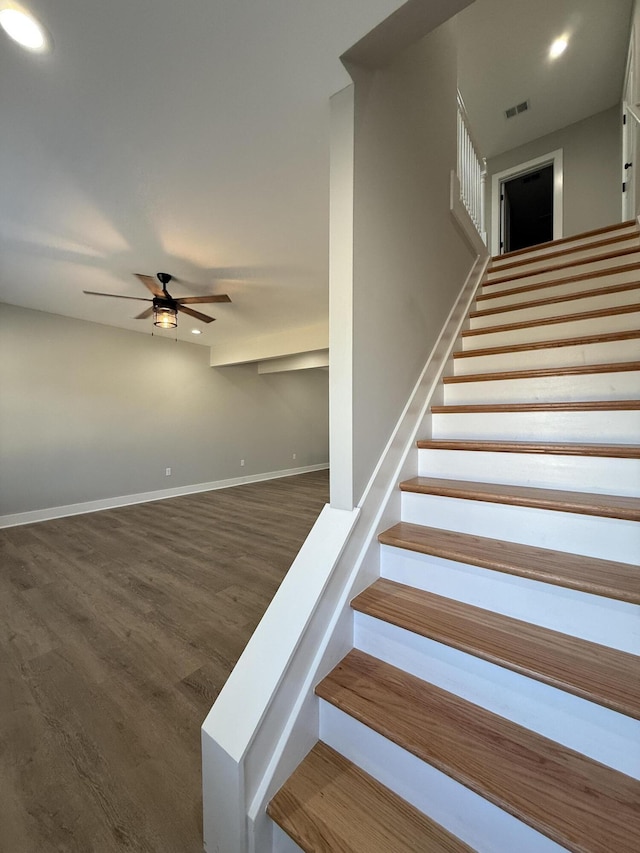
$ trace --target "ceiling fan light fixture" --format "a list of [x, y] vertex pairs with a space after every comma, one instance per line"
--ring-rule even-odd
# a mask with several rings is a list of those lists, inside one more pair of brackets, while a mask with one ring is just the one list
[[169, 329], [176, 328], [178, 324], [177, 319], [177, 310], [175, 307], [163, 305], [154, 305], [153, 312], [153, 324], [157, 327], [164, 329]]
[[50, 49], [50, 43], [45, 30], [39, 22], [29, 13], [14, 5], [10, 5], [0, 9], [0, 26], [4, 29], [8, 36], [14, 40], [25, 49], [35, 53], [44, 53]]

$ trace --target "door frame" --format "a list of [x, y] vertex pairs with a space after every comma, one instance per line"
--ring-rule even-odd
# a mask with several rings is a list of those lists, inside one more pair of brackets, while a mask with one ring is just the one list
[[[622, 114], [623, 118], [622, 145], [622, 221], [635, 218], [636, 212], [636, 192], [635, 163], [638, 152], [638, 130], [635, 117], [629, 114], [629, 110], [634, 110], [636, 105], [635, 44], [635, 28], [632, 26], [627, 62], [623, 92]], [[631, 163], [630, 169], [624, 169], [625, 163]]]
[[549, 153], [514, 166], [492, 175], [491, 228], [491, 255], [501, 255], [500, 242], [502, 209], [500, 204], [502, 184], [512, 178], [518, 177], [532, 171], [536, 171], [542, 167], [553, 164], [553, 240], [560, 239], [563, 235], [563, 149], [558, 149]]

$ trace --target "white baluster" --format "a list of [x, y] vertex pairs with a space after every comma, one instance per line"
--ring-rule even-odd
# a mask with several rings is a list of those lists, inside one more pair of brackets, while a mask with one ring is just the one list
[[461, 198], [476, 228], [482, 236], [484, 232], [484, 213], [486, 170], [486, 161], [479, 156], [479, 151], [473, 140], [469, 127], [465, 109], [460, 94], [458, 93], [457, 128], [457, 168], [460, 187]]

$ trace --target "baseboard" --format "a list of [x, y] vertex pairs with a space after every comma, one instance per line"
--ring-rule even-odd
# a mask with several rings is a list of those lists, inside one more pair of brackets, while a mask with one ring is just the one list
[[105, 510], [136, 504], [161, 500], [202, 492], [223, 489], [240, 485], [285, 477], [316, 471], [329, 469], [328, 462], [313, 465], [257, 474], [148, 492], [103, 499], [0, 516], [0, 529], [5, 528]]

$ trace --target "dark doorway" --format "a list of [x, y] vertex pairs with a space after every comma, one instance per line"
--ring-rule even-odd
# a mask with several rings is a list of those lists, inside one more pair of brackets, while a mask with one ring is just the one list
[[501, 252], [509, 252], [552, 240], [553, 236], [553, 163], [541, 168], [510, 179], [503, 182], [501, 193], [502, 217]]

